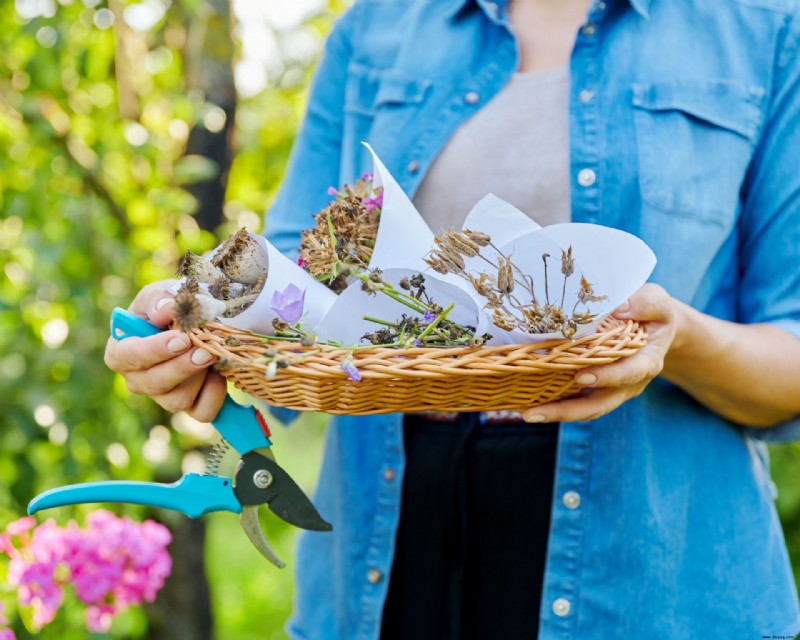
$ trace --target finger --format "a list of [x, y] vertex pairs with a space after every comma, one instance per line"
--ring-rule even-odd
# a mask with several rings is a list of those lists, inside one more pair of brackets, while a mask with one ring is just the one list
[[145, 370], [128, 372], [124, 377], [129, 390], [134, 393], [154, 397], [166, 394], [199, 372], [206, 369], [218, 359], [202, 349], [194, 348], [181, 355], [151, 367]]
[[642, 287], [628, 299], [627, 306], [623, 304], [612, 312], [613, 317], [621, 320], [630, 319], [642, 322], [653, 321], [664, 321], [670, 318], [674, 312], [671, 305], [672, 299], [661, 286], [649, 283]]
[[173, 287], [177, 284], [177, 280], [165, 280], [144, 286], [131, 303], [129, 311], [145, 319], [160, 328], [168, 327], [174, 316], [174, 300]]
[[208, 371], [205, 370], [196, 372], [191, 376], [163, 394], [152, 394], [152, 399], [169, 412], [176, 413], [183, 411], [188, 411], [194, 405], [207, 377]]
[[633, 355], [607, 365], [600, 365], [583, 369], [576, 374], [574, 379], [577, 384], [587, 388], [624, 387], [648, 382], [660, 374], [663, 368], [664, 358], [663, 348], [656, 344], [648, 344]]
[[190, 416], [201, 422], [211, 422], [218, 414], [227, 394], [227, 382], [224, 377], [214, 370], [209, 370], [204, 384], [197, 395], [194, 403], [191, 408], [187, 411]]
[[107, 366], [118, 373], [123, 373], [148, 370], [155, 366], [166, 362], [188, 351], [191, 346], [191, 342], [186, 334], [177, 330], [168, 330], [153, 336], [144, 338], [136, 337], [131, 337], [120, 340], [111, 337], [107, 342], [104, 360]]
[[529, 422], [564, 422], [593, 420], [608, 414], [628, 399], [641, 392], [641, 390], [630, 387], [599, 389], [587, 394], [531, 408], [523, 412], [523, 419]]

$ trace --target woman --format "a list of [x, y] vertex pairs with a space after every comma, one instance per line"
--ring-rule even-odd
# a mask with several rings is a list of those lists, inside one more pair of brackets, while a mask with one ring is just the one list
[[[763, 441], [792, 439], [800, 427], [800, 170], [800, 6], [796, 0], [753, 0], [724, 3], [696, 0], [513, 0], [509, 5], [483, 0], [362, 0], [349, 10], [330, 36], [282, 190], [268, 217], [269, 237], [280, 250], [294, 252], [312, 213], [326, 205], [325, 187], [350, 182], [372, 167], [360, 141], [368, 141], [432, 225], [458, 223], [475, 193], [496, 192], [544, 223], [570, 219], [618, 227], [644, 238], [660, 259], [651, 281], [614, 314], [646, 324], [650, 343], [631, 359], [580, 373], [585, 395], [525, 411], [526, 425], [506, 417], [472, 416], [452, 425], [442, 418], [389, 416], [336, 419], [329, 429], [316, 505], [336, 525], [334, 534], [304, 534], [297, 561], [298, 599], [290, 631], [297, 638], [491, 637], [581, 639], [620, 637], [676, 638], [790, 636], [800, 631], [797, 597], [775, 509]], [[146, 393], [170, 410], [189, 410], [200, 419], [213, 418], [225, 388], [202, 351], [193, 351], [177, 331], [144, 340], [110, 341], [106, 359], [135, 392]], [[130, 308], [164, 326], [172, 315], [163, 286], [142, 291]]]

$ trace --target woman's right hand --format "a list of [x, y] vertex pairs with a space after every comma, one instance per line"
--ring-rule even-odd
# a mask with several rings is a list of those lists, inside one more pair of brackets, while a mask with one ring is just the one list
[[[226, 396], [226, 380], [219, 374], [209, 368], [217, 359], [204, 350], [194, 347], [186, 334], [177, 330], [167, 330], [149, 338], [130, 337], [120, 341], [109, 337], [105, 352], [105, 363], [109, 368], [123, 376], [129, 390], [133, 393], [149, 396], [165, 409], [173, 413], [184, 411], [200, 422], [209, 422], [215, 418]], [[167, 280], [145, 286], [137, 295], [128, 310], [162, 329], [168, 327], [174, 316], [174, 296], [169, 288], [176, 282]]]

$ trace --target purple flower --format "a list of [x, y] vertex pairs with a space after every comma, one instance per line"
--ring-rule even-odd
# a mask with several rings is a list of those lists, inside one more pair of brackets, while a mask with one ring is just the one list
[[339, 195], [339, 191], [336, 187], [332, 186], [329, 186], [327, 190], [327, 194], [331, 196], [337, 196]]
[[372, 173], [367, 172], [362, 174], [361, 179], [368, 182], [372, 183], [374, 177]]
[[383, 204], [383, 190], [373, 197], [369, 198], [365, 198], [363, 201], [366, 211], [370, 212], [376, 208], [382, 208]]
[[437, 317], [435, 313], [430, 310], [426, 310], [424, 314], [423, 319], [424, 322], [429, 323], [433, 322], [436, 318]]
[[414, 344], [417, 347], [424, 347], [423, 342], [418, 339], [415, 339]]
[[301, 317], [303, 313], [305, 291], [291, 283], [281, 292], [275, 291], [270, 302], [270, 306], [281, 319], [290, 324], [296, 323]]
[[357, 382], [362, 380], [361, 375], [353, 361], [351, 357], [346, 359], [341, 362], [340, 366], [347, 374], [350, 379]]

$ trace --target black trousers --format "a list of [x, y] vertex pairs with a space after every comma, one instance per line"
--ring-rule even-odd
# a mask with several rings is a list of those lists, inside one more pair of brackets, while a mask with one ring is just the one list
[[381, 640], [466, 640], [475, 639], [534, 640], [537, 636], [540, 602], [550, 520], [558, 426], [521, 423], [479, 423], [478, 414], [461, 414], [455, 422], [438, 422], [411, 415], [404, 420], [406, 464], [401, 511], [395, 556], [382, 623]]

